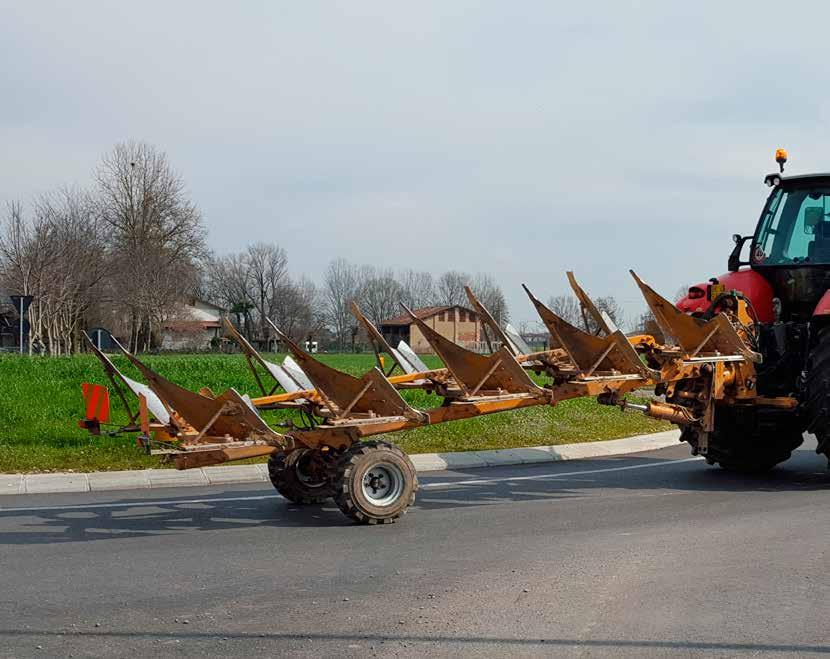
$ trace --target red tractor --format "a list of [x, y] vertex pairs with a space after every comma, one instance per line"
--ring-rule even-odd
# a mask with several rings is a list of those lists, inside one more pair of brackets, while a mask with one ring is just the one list
[[[753, 235], [733, 235], [735, 246], [728, 260], [728, 273], [692, 287], [676, 305], [683, 311], [702, 318], [710, 318], [738, 299], [743, 299], [754, 320], [753, 348], [764, 358], [756, 367], [758, 394], [769, 398], [794, 397], [800, 403], [792, 408], [769, 406], [723, 406], [715, 418], [715, 430], [708, 436], [707, 460], [727, 468], [742, 470], [767, 469], [787, 459], [792, 451], [801, 444], [804, 431], [814, 433], [818, 440], [817, 452], [830, 456], [830, 288], [830, 173], [783, 176], [786, 152], [780, 148], [775, 155], [781, 171], [765, 176], [765, 182], [771, 189]], [[686, 428], [683, 438], [695, 447], [694, 429]], [[742, 261], [741, 256], [746, 243], [750, 244], [748, 261]]]

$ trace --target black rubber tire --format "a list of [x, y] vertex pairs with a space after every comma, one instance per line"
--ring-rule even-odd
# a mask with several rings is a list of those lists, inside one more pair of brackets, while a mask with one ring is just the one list
[[806, 375], [806, 413], [808, 421], [807, 430], [815, 435], [818, 441], [816, 453], [824, 453], [830, 460], [830, 325], [818, 330], [816, 340], [808, 356]]
[[[740, 424], [730, 408], [715, 411], [715, 430], [709, 436], [706, 458], [710, 464], [716, 463], [724, 470], [742, 473], [761, 473], [769, 471], [779, 464], [789, 459], [792, 453], [803, 441], [801, 427], [795, 418], [782, 416], [773, 423]], [[696, 450], [697, 446], [696, 432], [686, 428], [681, 436], [681, 441], [688, 441]]]
[[332, 485], [328, 479], [312, 482], [302, 476], [302, 461], [309, 456], [310, 451], [306, 449], [300, 449], [287, 453], [282, 452], [272, 454], [268, 462], [268, 472], [272, 484], [279, 493], [288, 500], [298, 504], [319, 504], [325, 502], [333, 493]]
[[[340, 456], [336, 465], [334, 500], [343, 513], [358, 523], [367, 524], [389, 524], [398, 520], [414, 502], [418, 486], [417, 472], [409, 457], [397, 447], [387, 442], [373, 440], [354, 444]], [[381, 505], [371, 500], [365, 493], [364, 482], [368, 478], [366, 487], [370, 489], [376, 485], [379, 496], [384, 496], [384, 488], [394, 486], [391, 484], [385, 485], [382, 477], [383, 473], [387, 473], [387, 481], [391, 471], [400, 482], [394, 487], [398, 492], [394, 499]], [[375, 478], [375, 485], [368, 484]], [[376, 474], [382, 474], [379, 482]]]

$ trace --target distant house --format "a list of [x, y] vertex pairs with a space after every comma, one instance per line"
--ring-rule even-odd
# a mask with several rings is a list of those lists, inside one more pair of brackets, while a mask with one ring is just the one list
[[[463, 306], [435, 306], [414, 310], [415, 315], [430, 327], [446, 338], [464, 347], [477, 351], [482, 349], [483, 334], [480, 319], [474, 311]], [[382, 321], [379, 325], [379, 329], [387, 341], [394, 347], [403, 339], [416, 353], [431, 353], [432, 349], [421, 331], [408, 315], [404, 314]]]
[[206, 350], [210, 349], [214, 340], [218, 340], [222, 333], [222, 319], [225, 314], [225, 309], [200, 299], [191, 299], [182, 305], [175, 317], [162, 324], [161, 350]]

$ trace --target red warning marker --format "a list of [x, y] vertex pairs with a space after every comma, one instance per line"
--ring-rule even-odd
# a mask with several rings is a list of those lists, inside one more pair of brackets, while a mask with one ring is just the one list
[[108, 423], [110, 415], [110, 408], [108, 388], [106, 386], [88, 383], [83, 383], [82, 388], [85, 405], [86, 420], [96, 420], [100, 423]]

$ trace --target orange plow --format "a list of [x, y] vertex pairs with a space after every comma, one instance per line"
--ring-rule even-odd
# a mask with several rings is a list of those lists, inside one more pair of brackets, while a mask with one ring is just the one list
[[[268, 454], [271, 482], [284, 497], [299, 503], [320, 502], [332, 497], [345, 514], [361, 523], [385, 523], [397, 520], [412, 503], [419, 483], [410, 458], [390, 442], [368, 439], [402, 430], [581, 397], [594, 397], [601, 403], [632, 409], [680, 425], [694, 452], [704, 454], [718, 404], [790, 405], [790, 399], [760, 399], [752, 386], [756, 355], [740, 312], [719, 314], [708, 322], [683, 314], [632, 273], [667, 342], [662, 343], [650, 336], [626, 337], [601, 313], [569, 272], [568, 277], [586, 320], [592, 319], [595, 331], [587, 331], [566, 322], [524, 288], [551, 336], [550, 350], [530, 354], [517, 334], [501, 327], [468, 287], [465, 292], [494, 340], [490, 354], [474, 353], [443, 336], [403, 306], [444, 367], [428, 370], [406, 344], [393, 347], [354, 304], [351, 309], [373, 345], [379, 366], [358, 377], [336, 370], [305, 351], [271, 323], [273, 330], [290, 355], [281, 365], [265, 360], [229, 322], [226, 329], [240, 346], [261, 395], [252, 399], [231, 389], [217, 396], [206, 390], [191, 392], [169, 381], [122, 348], [122, 352], [146, 380], [143, 384], [125, 377], [106, 356], [92, 345], [131, 421], [122, 430], [138, 432], [142, 445], [152, 452], [170, 456], [181, 470]], [[442, 404], [432, 409], [417, 410], [406, 401], [406, 391], [415, 387], [441, 396]], [[259, 412], [277, 408], [293, 411], [298, 416], [274, 429]], [[641, 388], [652, 388], [659, 397], [644, 405], [628, 404], [624, 395]], [[95, 432], [100, 424], [89, 418], [81, 423]], [[130, 393], [139, 400], [137, 405], [129, 405]], [[391, 359], [387, 368], [383, 353]]]

